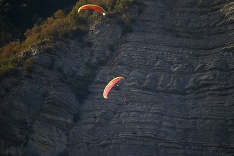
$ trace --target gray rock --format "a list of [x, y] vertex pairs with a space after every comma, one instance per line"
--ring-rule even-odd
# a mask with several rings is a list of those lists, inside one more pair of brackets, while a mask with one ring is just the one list
[[[132, 32], [125, 33], [117, 23], [108, 19], [93, 26], [95, 33], [84, 36], [84, 43], [74, 40], [64, 39], [64, 45], [47, 53], [38, 48], [32, 56], [36, 59], [31, 79], [25, 78], [16, 78], [12, 77], [6, 80], [2, 80], [0, 84], [0, 155], [67, 155], [71, 156], [110, 155], [115, 156], [132, 155], [136, 156], [173, 155], [234, 155], [234, 106], [234, 78], [233, 21], [232, 17], [234, 6], [231, 0], [222, 1], [218, 0], [209, 1], [185, 0], [174, 1], [170, 0], [161, 1], [147, 0], [143, 1], [137, 0], [134, 6], [130, 8], [130, 14], [134, 16], [135, 21], [132, 25]], [[120, 84], [119, 89], [112, 89], [107, 100], [102, 97], [102, 93], [105, 86], [115, 76], [121, 76], [125, 78]], [[82, 93], [82, 83], [86, 83], [81, 78], [89, 79], [89, 87], [90, 93], [82, 103], [79, 98]], [[137, 8], [144, 4], [144, 8], [140, 14]], [[128, 100], [128, 106], [123, 102], [124, 98]]]

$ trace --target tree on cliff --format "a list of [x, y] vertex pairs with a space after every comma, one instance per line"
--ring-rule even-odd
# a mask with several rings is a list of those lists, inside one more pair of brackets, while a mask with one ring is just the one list
[[34, 24], [40, 22], [41, 20], [42, 19], [52, 15], [56, 10], [61, 9], [67, 8], [72, 5], [74, 5], [76, 1], [74, 0], [68, 0], [70, 1], [62, 0], [59, 1], [53, 0], [2, 0], [0, 2], [0, 47], [9, 42], [18, 39], [24, 39], [24, 33], [27, 29], [31, 28]]

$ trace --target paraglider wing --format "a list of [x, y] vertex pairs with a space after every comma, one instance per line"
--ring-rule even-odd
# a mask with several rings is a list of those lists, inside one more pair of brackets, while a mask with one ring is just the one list
[[104, 98], [107, 99], [108, 94], [115, 84], [119, 82], [121, 80], [125, 78], [121, 77], [117, 77], [113, 79], [107, 84], [107, 85], [104, 90], [103, 95]]
[[101, 7], [97, 5], [92, 4], [89, 4], [81, 6], [78, 10], [78, 14], [81, 10], [86, 10], [90, 9], [101, 13], [103, 14], [103, 17], [106, 13], [106, 11]]

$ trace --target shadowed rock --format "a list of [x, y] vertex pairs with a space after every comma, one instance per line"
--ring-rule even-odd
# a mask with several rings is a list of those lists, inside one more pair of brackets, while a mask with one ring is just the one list
[[[115, 156], [132, 155], [136, 156], [175, 155], [234, 155], [234, 149], [234, 65], [233, 31], [234, 24], [233, 20], [234, 3], [230, 0], [223, 1], [219, 0], [208, 1], [184, 0], [175, 1], [169, 0], [162, 1], [145, 0], [143, 11], [139, 15], [136, 8], [130, 9], [135, 21], [132, 25], [131, 32], [123, 33], [120, 25], [112, 21], [107, 20], [94, 26], [95, 32], [86, 36], [83, 40], [92, 42], [92, 46], [86, 46], [75, 40], [66, 40], [63, 46], [58, 49], [53, 49], [51, 53], [39, 52], [34, 56], [36, 60], [32, 74], [32, 78], [7, 79], [0, 82], [0, 123], [1, 127], [0, 136], [0, 148], [3, 154], [16, 155], [51, 155], [88, 156], [92, 155]], [[103, 87], [115, 76], [123, 76], [125, 79], [119, 88], [111, 91], [108, 99], [102, 98]], [[79, 102], [79, 93], [83, 79], [87, 75], [92, 77], [89, 88], [91, 92], [83, 102]], [[130, 105], [125, 105], [123, 101], [126, 97]]]

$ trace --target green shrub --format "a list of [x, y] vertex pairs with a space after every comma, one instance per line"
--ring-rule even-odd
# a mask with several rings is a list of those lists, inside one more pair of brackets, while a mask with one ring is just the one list
[[3, 77], [5, 77], [13, 74], [16, 70], [16, 66], [12, 64], [1, 64], [0, 67], [0, 78]]

